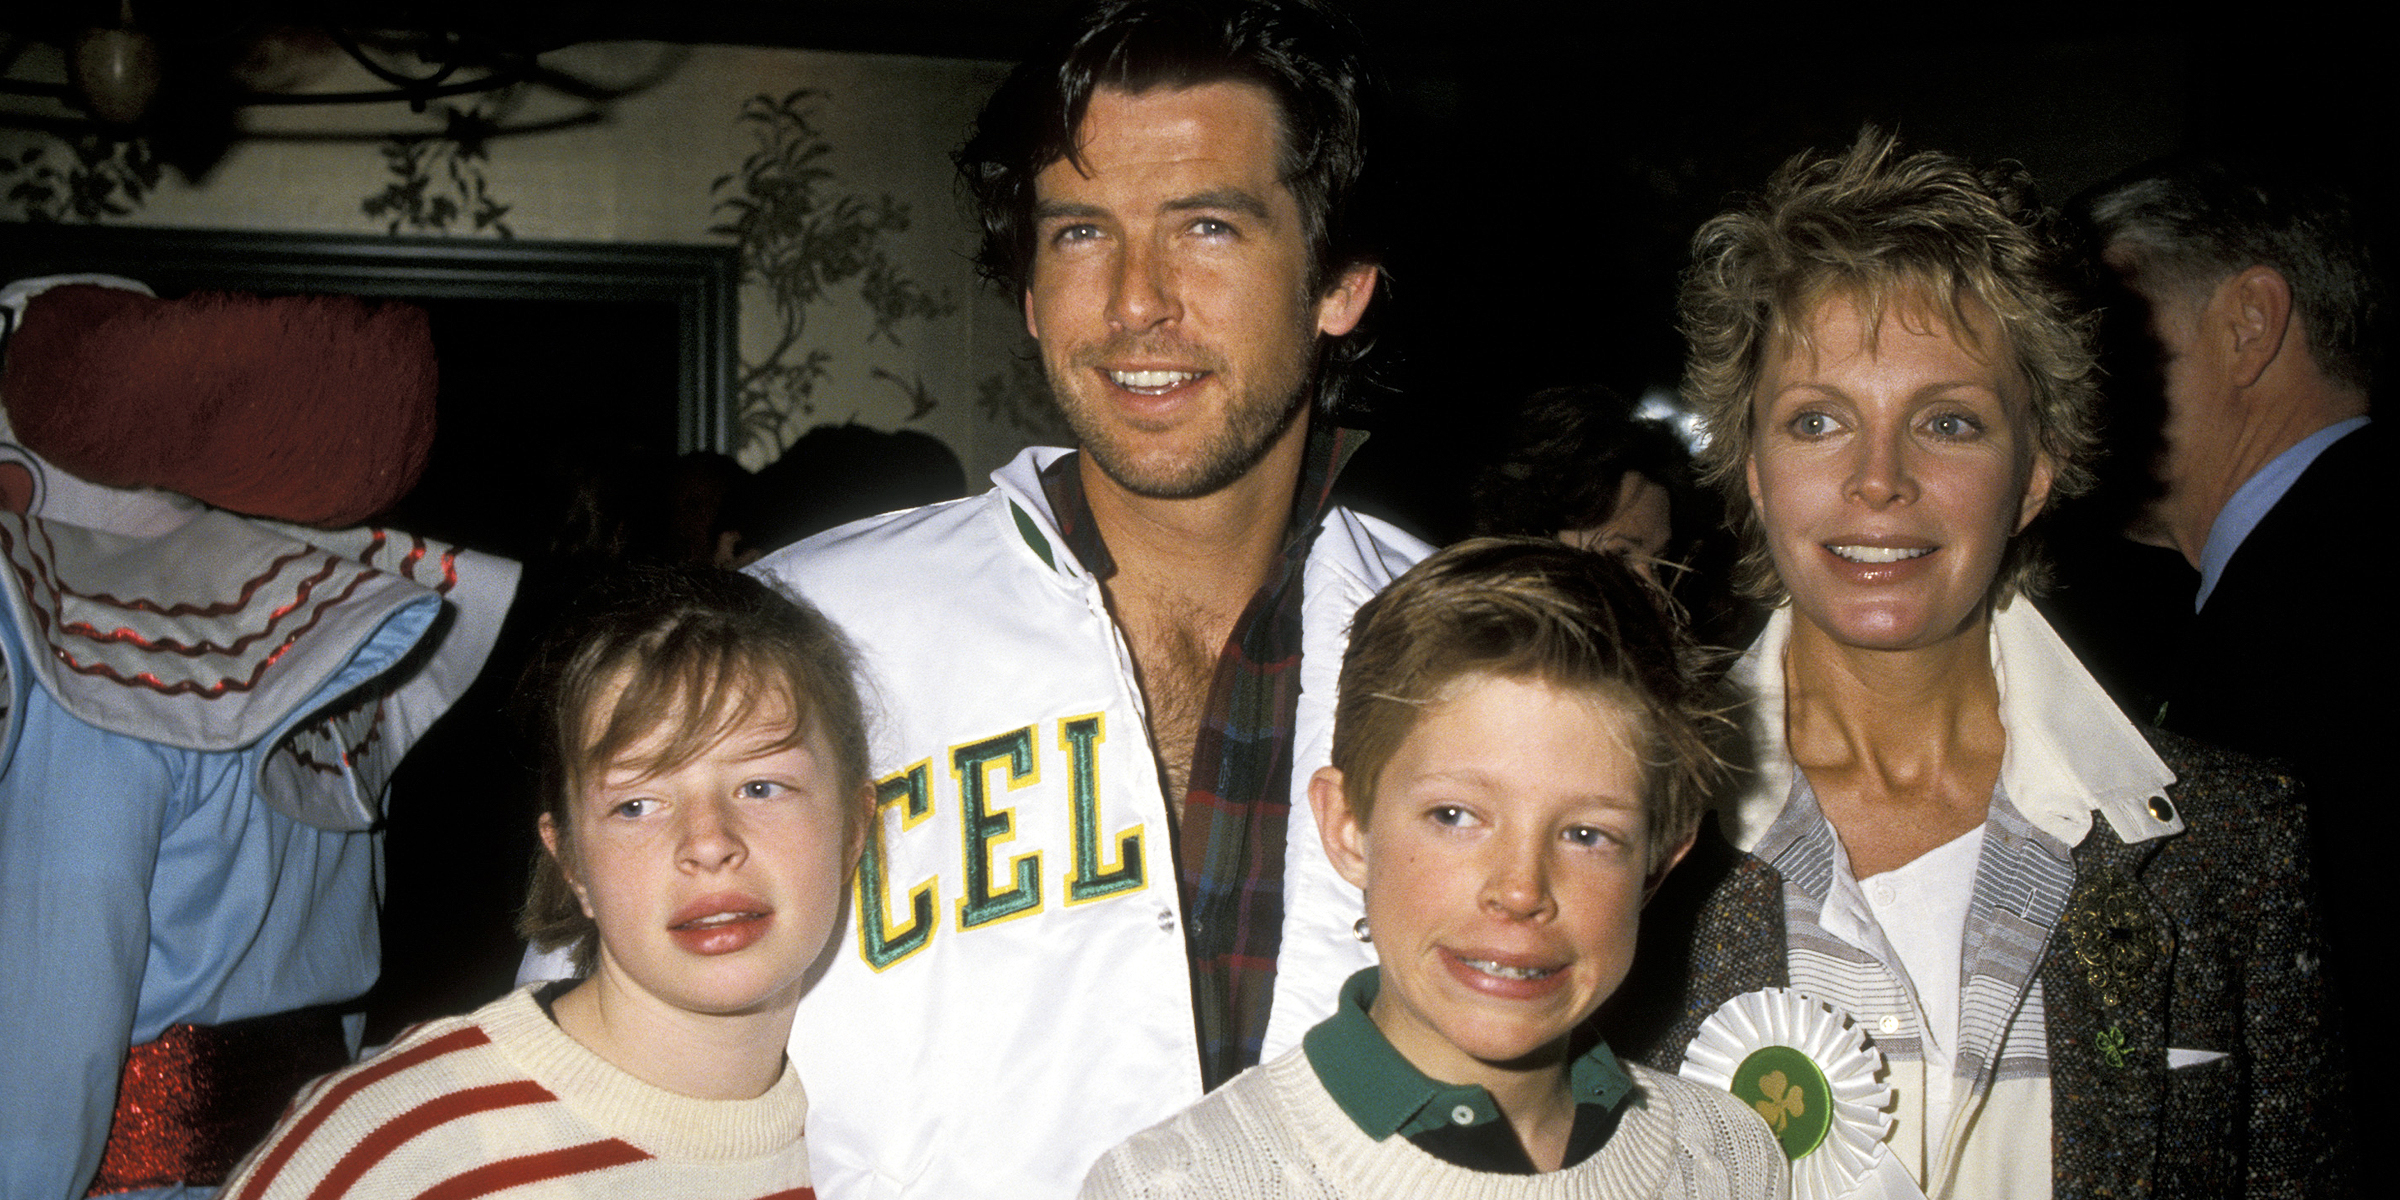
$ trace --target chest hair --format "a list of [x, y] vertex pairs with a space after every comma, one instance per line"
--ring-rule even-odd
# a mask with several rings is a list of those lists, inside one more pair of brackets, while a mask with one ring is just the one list
[[1161, 782], [1178, 823], [1182, 815], [1196, 743], [1223, 646], [1230, 633], [1233, 618], [1190, 608], [1162, 610], [1155, 604], [1135, 604], [1120, 616], [1135, 662], [1137, 681], [1144, 698], [1149, 734], [1158, 759]]

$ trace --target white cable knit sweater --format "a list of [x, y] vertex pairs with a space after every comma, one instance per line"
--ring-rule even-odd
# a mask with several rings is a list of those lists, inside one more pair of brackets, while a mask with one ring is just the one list
[[1101, 1158], [1083, 1184], [1083, 1200], [1162, 1200], [1179, 1196], [1215, 1200], [1374, 1200], [1431, 1196], [1464, 1200], [1636, 1200], [1640, 1198], [1778, 1200], [1788, 1193], [1788, 1166], [1762, 1121], [1728, 1094], [1627, 1062], [1637, 1088], [1618, 1127], [1598, 1153], [1569, 1169], [1532, 1175], [1481, 1172], [1444, 1162], [1401, 1137], [1373, 1140], [1340, 1108], [1318, 1079], [1303, 1051], [1296, 1049], [1247, 1072], [1184, 1112], [1131, 1138]]

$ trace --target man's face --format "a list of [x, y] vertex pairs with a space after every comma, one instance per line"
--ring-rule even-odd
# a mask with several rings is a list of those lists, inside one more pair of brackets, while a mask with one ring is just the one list
[[1373, 267], [1346, 271], [1321, 297], [1308, 294], [1310, 252], [1297, 200], [1279, 176], [1282, 127], [1274, 98], [1255, 84], [1223, 82], [1134, 94], [1108, 89], [1095, 93], [1077, 134], [1085, 168], [1061, 159], [1036, 176], [1036, 247], [1025, 309], [1054, 394], [1084, 448], [1109, 479], [1135, 494], [1168, 499], [1208, 494], [1243, 476], [1274, 446], [1301, 436], [1319, 335], [1340, 336], [1354, 327], [1373, 289]]
[[1657, 565], [1673, 540], [1672, 497], [1664, 487], [1637, 471], [1623, 472], [1609, 516], [1598, 524], [1556, 531], [1556, 540], [1579, 549], [1623, 555], [1627, 565], [1654, 583], [1658, 582]]
[[[2132, 533], [2140, 540], [2158, 542], [2164, 537], [2156, 523], [2175, 512], [2180, 492], [2200, 485], [2222, 450], [2218, 433], [2240, 429], [2233, 390], [2216, 344], [2202, 336], [2203, 320], [2212, 305], [2212, 296], [2204, 290], [2197, 294], [2141, 272], [2138, 260], [2121, 245], [2110, 247], [2103, 257], [2146, 318], [2138, 347], [2120, 359], [2147, 352], [2149, 360], [2112, 362], [2112, 373], [2119, 382], [2112, 399], [2119, 425], [2156, 418], [2159, 432], [2155, 445], [2142, 446], [2152, 454], [2153, 502]], [[2127, 394], [2137, 389], [2156, 390], [2157, 396]]]

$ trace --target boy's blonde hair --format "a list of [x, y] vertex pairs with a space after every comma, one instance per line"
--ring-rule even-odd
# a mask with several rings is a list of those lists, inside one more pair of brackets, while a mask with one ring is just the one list
[[[570, 946], [577, 973], [588, 974], [597, 961], [598, 929], [574, 893], [562, 864], [576, 861], [571, 815], [577, 799], [610, 767], [628, 766], [650, 776], [688, 764], [760, 713], [786, 713], [790, 732], [772, 750], [799, 745], [813, 732], [823, 738], [841, 794], [860, 798], [844, 827], [853, 848], [860, 844], [871, 810], [863, 710], [854, 680], [855, 654], [837, 628], [814, 608], [744, 574], [701, 567], [630, 567], [580, 597], [544, 639], [515, 695], [522, 729], [535, 748], [537, 804], [556, 830], [557, 852], [538, 856], [518, 931], [540, 951]], [[627, 750], [661, 730], [667, 735], [657, 749], [636, 761], [624, 761]]]
[[1725, 767], [1718, 745], [1733, 731], [1724, 706], [1663, 596], [1615, 556], [1575, 549], [1544, 538], [1477, 538], [1453, 545], [1420, 562], [1356, 612], [1340, 675], [1331, 764], [1343, 773], [1343, 796], [1362, 826], [1370, 821], [1380, 774], [1428, 706], [1443, 701], [1451, 685], [1469, 674], [1538, 681], [1624, 712], [1643, 763], [1649, 870], [1654, 874], [1693, 831]]

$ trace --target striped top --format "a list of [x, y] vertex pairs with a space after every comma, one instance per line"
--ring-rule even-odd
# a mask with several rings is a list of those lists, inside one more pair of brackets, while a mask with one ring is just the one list
[[2050, 1187], [2050, 1101], [2044, 1000], [2036, 974], [2048, 935], [2063, 911], [2074, 882], [2068, 848], [2038, 830], [1995, 788], [1949, 985], [1956, 989], [1955, 1020], [1949, 1028], [1933, 1027], [1927, 994], [1942, 981], [1912, 979], [1862, 890], [1804, 774], [1795, 773], [1788, 805], [1757, 851], [1783, 874], [1790, 986], [1853, 1017], [1886, 1058], [1897, 1100], [1890, 1150], [1930, 1196], [2040, 1196]]
[[730, 1200], [812, 1200], [804, 1139], [805, 1095], [790, 1066], [763, 1096], [745, 1101], [702, 1100], [678, 1095], [640, 1081], [585, 1049], [549, 1020], [526, 989], [513, 992], [473, 1013], [416, 1026], [375, 1057], [309, 1084], [219, 1194], [222, 1200], [329, 1200], [334, 1197], [461, 1200], [506, 1191], [511, 1200], [702, 1195]]
[[[1889, 1146], [1895, 1160], [1936, 1200], [2043, 1195], [2051, 1184], [2052, 1093], [2047, 1001], [2039, 974], [2076, 882], [2071, 849], [2101, 820], [2127, 845], [2180, 834], [2184, 827], [2162, 796], [2175, 776], [2027, 602], [1996, 610], [1990, 624], [1991, 658], [2008, 745], [1982, 834], [1952, 979], [1913, 981], [1845, 858], [1838, 839], [1784, 742], [1785, 686], [1782, 666], [1794, 616], [1781, 607], [1732, 674], [1753, 696], [1751, 742], [1757, 770], [1719, 814], [1735, 846], [1772, 865], [1783, 880], [1788, 985], [1849, 1014], [1886, 1058], [1898, 1105]], [[1954, 1028], [1928, 1029], [1925, 992], [1956, 986]], [[1947, 1069], [1946, 1078], [1928, 1079], [1928, 1064]]]

